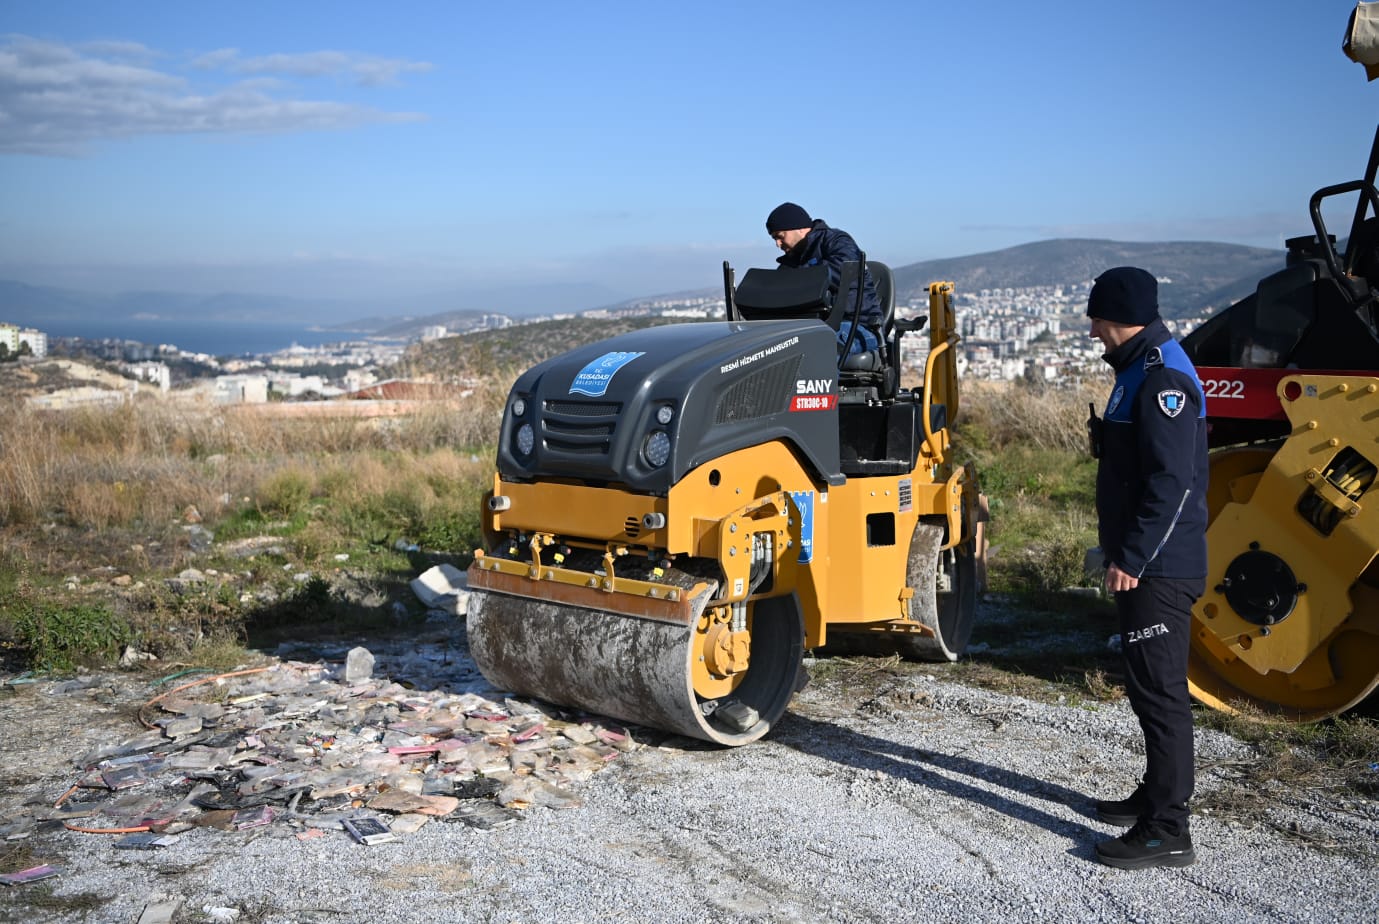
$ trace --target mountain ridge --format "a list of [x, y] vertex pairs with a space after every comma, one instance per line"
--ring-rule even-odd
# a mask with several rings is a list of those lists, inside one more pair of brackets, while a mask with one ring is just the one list
[[[467, 321], [492, 313], [517, 317], [599, 309], [618, 310], [657, 300], [713, 296], [722, 293], [721, 284], [610, 302], [608, 289], [598, 286], [516, 286], [509, 290], [475, 288], [413, 299], [346, 300], [227, 292], [208, 295], [151, 290], [103, 294], [0, 279], [0, 320], [41, 329], [45, 321], [165, 317], [185, 323], [190, 318], [246, 324], [296, 322], [344, 332], [366, 334], [438, 325], [465, 327]], [[1163, 312], [1168, 318], [1201, 313], [1227, 305], [1252, 291], [1260, 278], [1284, 265], [1283, 251], [1215, 242], [1122, 242], [1098, 239], [1062, 238], [1032, 242], [989, 252], [892, 266], [898, 299], [920, 298], [930, 280], [952, 280], [960, 292], [983, 289], [1078, 284], [1115, 265], [1141, 265], [1168, 282], [1159, 288]], [[531, 298], [546, 307], [522, 311], [503, 308]]]

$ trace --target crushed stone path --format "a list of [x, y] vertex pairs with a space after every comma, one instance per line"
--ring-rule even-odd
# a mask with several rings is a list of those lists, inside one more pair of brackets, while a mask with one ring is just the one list
[[[1091, 799], [1128, 790], [1142, 765], [1137, 724], [1124, 702], [1081, 706], [1036, 702], [939, 679], [921, 667], [856, 685], [845, 671], [821, 671], [766, 740], [731, 751], [515, 699], [488, 687], [466, 656], [460, 627], [416, 639], [368, 645], [368, 677], [353, 645], [284, 647], [263, 671], [201, 684], [149, 703], [176, 682], [151, 687], [149, 676], [120, 672], [29, 683], [0, 677], [0, 717], [7, 731], [0, 769], [0, 873], [50, 864], [61, 872], [52, 878], [0, 888], [0, 920], [43, 922], [532, 922], [1259, 921], [1322, 922], [1379, 920], [1379, 804], [1359, 798], [1333, 804], [1302, 792], [1260, 794], [1257, 815], [1248, 821], [1193, 817], [1198, 864], [1184, 869], [1122, 872], [1095, 863], [1093, 844], [1118, 832], [1091, 817]], [[1198, 730], [1199, 794], [1228, 782], [1216, 768], [1250, 756], [1247, 746], [1221, 733]], [[382, 843], [360, 844], [341, 823], [361, 816], [381, 819], [393, 835]], [[164, 845], [115, 846], [132, 834], [173, 838]], [[149, 828], [105, 835], [72, 829]]]

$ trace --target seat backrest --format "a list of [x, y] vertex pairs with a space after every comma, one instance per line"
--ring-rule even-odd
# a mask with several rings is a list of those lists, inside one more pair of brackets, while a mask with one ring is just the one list
[[739, 320], [766, 320], [796, 317], [822, 318], [828, 314], [833, 302], [829, 287], [829, 274], [826, 266], [816, 265], [796, 268], [752, 268], [747, 271], [733, 293], [733, 303]]
[[[887, 265], [876, 261], [866, 260], [866, 269], [873, 281], [882, 311], [882, 340], [889, 340], [892, 331], [895, 306], [893, 273]], [[844, 263], [841, 271], [837, 297], [831, 311], [825, 319], [836, 331], [842, 322], [852, 317], [856, 307], [856, 294], [855, 283], [859, 270], [859, 262], [854, 261]]]
[[893, 328], [895, 309], [895, 298], [893, 273], [889, 266], [883, 263], [869, 260], [866, 265], [867, 270], [873, 279], [883, 315], [882, 333], [885, 339], [889, 339]]

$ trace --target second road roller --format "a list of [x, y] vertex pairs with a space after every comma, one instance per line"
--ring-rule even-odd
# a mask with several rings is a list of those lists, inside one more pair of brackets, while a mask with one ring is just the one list
[[[848, 293], [865, 266], [875, 281], [886, 314], [881, 349], [841, 357], [835, 332], [861, 305], [831, 294], [827, 268], [749, 269], [741, 280], [724, 264], [726, 318], [642, 329], [571, 350], [525, 371], [512, 386], [504, 410], [492, 490], [485, 499], [485, 544], [469, 570], [468, 642], [479, 669], [498, 688], [728, 746], [750, 743], [770, 731], [805, 680], [802, 656], [842, 632], [881, 637], [908, 657], [955, 660], [969, 644], [981, 565], [981, 499], [974, 470], [953, 460], [950, 437], [959, 406], [953, 285], [941, 282], [928, 286], [928, 317], [897, 319], [891, 271], [864, 257], [845, 266], [837, 292]], [[901, 341], [929, 326], [922, 385], [900, 388]]]
[[[1196, 367], [1207, 399], [1210, 463], [1207, 591], [1194, 610], [1189, 682], [1194, 697], [1215, 708], [1235, 712], [1242, 704], [1305, 721], [1338, 714], [1360, 703], [1379, 686], [1379, 351], [1379, 135], [1377, 130], [1363, 178], [1322, 187], [1309, 198], [1312, 233], [1288, 240], [1284, 267], [1260, 281], [1255, 292], [1218, 314], [1182, 340]], [[1340, 207], [1351, 218], [1343, 249], [1324, 223], [1324, 206]]]

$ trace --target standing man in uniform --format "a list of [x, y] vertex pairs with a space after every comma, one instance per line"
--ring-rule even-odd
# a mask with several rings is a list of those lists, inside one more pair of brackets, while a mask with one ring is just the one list
[[1099, 458], [1096, 491], [1100, 541], [1105, 560], [1105, 587], [1114, 595], [1120, 626], [1128, 699], [1145, 735], [1146, 767], [1141, 783], [1127, 799], [1097, 802], [1097, 817], [1110, 824], [1130, 827], [1126, 833], [1096, 846], [1101, 863], [1127, 869], [1189, 865], [1196, 860], [1190, 836], [1187, 802], [1194, 788], [1193, 723], [1186, 677], [1191, 609], [1204, 590], [1207, 571], [1206, 528], [1207, 444], [1204, 394], [1190, 360], [1159, 317], [1156, 279], [1142, 268], [1116, 267], [1098, 276], [1089, 295], [1090, 336], [1102, 342], [1117, 377], [1103, 418], [1089, 420], [1094, 454]]
[[[860, 260], [860, 249], [851, 235], [841, 229], [829, 227], [824, 221], [811, 218], [804, 208], [790, 201], [775, 208], [767, 217], [766, 226], [769, 235], [783, 254], [777, 260], [779, 267], [794, 268], [822, 264], [828, 266], [831, 292], [837, 297], [843, 263]], [[837, 334], [840, 348], [851, 339], [850, 353], [869, 352], [880, 348], [883, 313], [872, 275], [868, 271], [864, 277], [862, 310], [857, 332], [851, 335], [852, 321], [843, 321]], [[857, 294], [854, 287], [847, 295], [849, 313]]]

